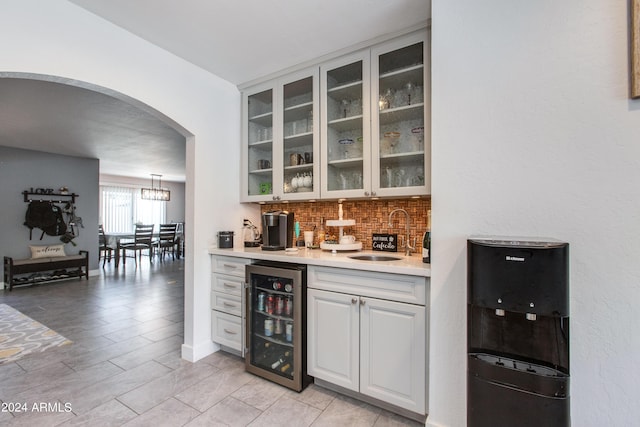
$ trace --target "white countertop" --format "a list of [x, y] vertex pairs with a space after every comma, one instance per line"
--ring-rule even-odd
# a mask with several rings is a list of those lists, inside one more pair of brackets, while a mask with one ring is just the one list
[[[264, 251], [260, 248], [233, 248], [223, 249], [215, 247], [210, 247], [208, 252], [212, 255], [220, 255], [260, 260], [265, 260], [332, 267], [345, 268], [359, 270], [430, 277], [430, 264], [423, 264], [421, 254], [415, 253], [407, 258], [402, 252], [360, 251], [347, 251], [334, 254], [327, 250], [301, 248], [296, 252], [292, 253], [283, 251]], [[381, 256], [394, 256], [402, 259], [394, 261], [368, 261], [351, 259], [349, 256], [367, 254]]]

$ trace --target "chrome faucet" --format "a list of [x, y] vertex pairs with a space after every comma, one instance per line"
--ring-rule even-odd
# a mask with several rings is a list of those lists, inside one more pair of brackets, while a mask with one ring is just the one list
[[390, 212], [389, 217], [389, 227], [392, 227], [392, 216], [397, 212], [404, 212], [406, 219], [406, 224], [405, 229], [406, 227], [405, 248], [405, 256], [411, 256], [411, 252], [417, 248], [410, 246], [410, 217], [407, 211], [403, 209], [399, 208]]

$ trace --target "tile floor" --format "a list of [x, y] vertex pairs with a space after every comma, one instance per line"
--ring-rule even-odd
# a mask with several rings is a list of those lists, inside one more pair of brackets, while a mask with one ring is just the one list
[[[67, 281], [32, 287], [15, 288], [12, 292], [0, 291], [0, 300], [72, 340], [75, 344], [24, 357], [16, 362], [0, 365], [0, 426], [246, 426], [416, 426], [420, 424], [378, 408], [312, 385], [299, 394], [245, 372], [242, 359], [222, 352], [215, 353], [193, 364], [180, 359], [180, 347], [183, 340], [183, 260], [156, 262], [150, 266], [144, 258], [140, 267], [113, 268], [113, 262], [89, 281]], [[27, 411], [6, 411], [16, 403]]]

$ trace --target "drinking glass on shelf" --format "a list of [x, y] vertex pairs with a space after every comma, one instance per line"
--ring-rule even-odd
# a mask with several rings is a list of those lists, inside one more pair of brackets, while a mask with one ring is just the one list
[[404, 187], [406, 183], [405, 178], [406, 173], [404, 169], [405, 168], [401, 168], [395, 172], [395, 187]]
[[362, 189], [363, 187], [363, 176], [361, 172], [354, 172], [353, 175], [352, 179], [353, 185], [352, 183], [352, 188], [357, 189]]
[[350, 115], [357, 116], [362, 114], [362, 103], [361, 99], [355, 99], [351, 101], [350, 108]]
[[341, 187], [342, 191], [343, 190], [349, 189], [349, 182], [348, 178], [345, 173], [341, 172], [339, 175]]
[[313, 130], [313, 110], [310, 110], [307, 117], [307, 132], [312, 132]]
[[420, 126], [411, 129], [411, 142], [412, 150], [418, 152], [424, 150], [424, 127]]
[[393, 186], [393, 170], [389, 167], [388, 166], [385, 168], [386, 186], [385, 184], [386, 188], [394, 187]]
[[400, 89], [395, 91], [393, 99], [393, 108], [401, 107], [402, 106], [406, 105], [406, 93], [405, 91]]

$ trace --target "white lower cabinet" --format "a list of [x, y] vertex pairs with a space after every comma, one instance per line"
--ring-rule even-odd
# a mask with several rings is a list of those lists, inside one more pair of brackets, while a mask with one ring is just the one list
[[244, 284], [245, 278], [244, 267], [251, 261], [232, 257], [212, 256], [211, 307], [212, 311], [211, 324], [211, 338], [213, 342], [223, 345], [242, 354], [243, 350], [244, 327], [245, 317], [243, 307]]
[[425, 349], [425, 307], [360, 297], [360, 392], [367, 395], [416, 412], [425, 413], [425, 394], [426, 390], [425, 379], [426, 364]]
[[[417, 304], [385, 300], [375, 296], [389, 296], [397, 291], [401, 295], [411, 294], [421, 284], [426, 288], [426, 278], [413, 277], [320, 267], [309, 267], [307, 304], [308, 308], [308, 370], [310, 375], [325, 381], [419, 414], [426, 414], [426, 354], [427, 342], [426, 303], [423, 290]], [[344, 292], [335, 292], [337, 283], [342, 274]], [[380, 285], [386, 282], [386, 289]]]
[[354, 391], [359, 391], [359, 308], [356, 297], [350, 295], [311, 289], [307, 290], [307, 316], [308, 338], [307, 344], [308, 360], [308, 373], [313, 376]]

